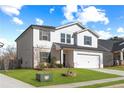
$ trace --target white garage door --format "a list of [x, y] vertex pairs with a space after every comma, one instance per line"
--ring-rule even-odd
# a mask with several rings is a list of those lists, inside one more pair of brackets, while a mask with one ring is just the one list
[[75, 67], [80, 68], [99, 68], [100, 56], [99, 55], [95, 55], [81, 54], [77, 54], [76, 59]]

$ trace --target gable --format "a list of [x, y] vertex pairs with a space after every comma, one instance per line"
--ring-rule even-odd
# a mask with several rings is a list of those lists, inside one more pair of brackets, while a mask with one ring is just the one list
[[83, 33], [87, 31], [92, 34], [98, 38], [99, 38], [99, 36], [96, 32], [92, 31], [89, 29], [84, 29], [80, 31], [75, 33], [76, 34], [78, 34]]
[[68, 33], [73, 33], [81, 31], [83, 28], [84, 30], [84, 28], [76, 24], [74, 24], [72, 25], [63, 27], [55, 30], [55, 32], [59, 32]]

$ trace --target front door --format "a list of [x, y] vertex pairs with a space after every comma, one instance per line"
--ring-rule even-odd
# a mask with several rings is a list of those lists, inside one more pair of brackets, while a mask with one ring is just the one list
[[63, 54], [63, 67], [65, 67], [66, 58], [66, 54]]

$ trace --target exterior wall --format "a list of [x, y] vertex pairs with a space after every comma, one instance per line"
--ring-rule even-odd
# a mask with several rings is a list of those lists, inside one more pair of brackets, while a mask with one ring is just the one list
[[52, 50], [45, 48], [34, 48], [34, 66], [33, 64], [34, 68], [38, 66], [40, 62], [40, 52], [50, 52]]
[[33, 42], [32, 43], [33, 39], [32, 37], [33, 35], [32, 29], [27, 29], [30, 31], [26, 31], [21, 37], [21, 38], [16, 41], [17, 43], [17, 56], [18, 60], [22, 59], [22, 63], [21, 66], [25, 68], [32, 68], [32, 64], [33, 66], [32, 61], [33, 63], [32, 57], [33, 51], [32, 53], [33, 49], [33, 46], [32, 48]]
[[34, 63], [34, 69], [37, 65], [38, 67], [38, 65], [40, 61], [40, 52], [51, 52], [51, 50], [53, 42], [49, 41], [42, 40], [38, 39], [40, 38], [39, 35], [39, 29], [33, 29], [33, 41], [34, 55], [34, 61], [33, 59]]
[[73, 35], [74, 32], [81, 31], [82, 29], [82, 28], [76, 25], [74, 25], [60, 29], [56, 30], [55, 32], [51, 32], [51, 40], [52, 42], [61, 43], [61, 33], [70, 34], [71, 34], [71, 38], [72, 36], [71, 40], [71, 44], [74, 44], [74, 40]]
[[68, 62], [67, 67], [74, 67], [73, 54], [73, 50], [68, 50], [67, 59], [67, 64]]
[[51, 50], [51, 58], [54, 57], [56, 57], [57, 61], [55, 62], [58, 64], [60, 64], [60, 50], [55, 50], [57, 49], [53, 48]]
[[103, 52], [103, 61], [104, 67], [113, 66], [114, 65], [113, 60], [113, 54], [110, 52]]
[[33, 29], [33, 47], [39, 47], [46, 48], [50, 48], [51, 49], [53, 41], [52, 43], [52, 40], [48, 41], [42, 40], [39, 39], [39, 29]]
[[[96, 36], [94, 36], [91, 32], [87, 31], [80, 33], [77, 34], [77, 44], [78, 46], [91, 47], [97, 48], [98, 44], [98, 40]], [[92, 37], [92, 45], [91, 46], [89, 45], [84, 45], [84, 36], [88, 36]]]
[[74, 65], [75, 63], [74, 67], [75, 67], [77, 59], [77, 53], [80, 53], [90, 55], [90, 54], [93, 55], [99, 55], [100, 57], [100, 68], [103, 68], [103, 53], [98, 52], [94, 51], [82, 50], [75, 50], [74, 53], [73, 57], [74, 59]]

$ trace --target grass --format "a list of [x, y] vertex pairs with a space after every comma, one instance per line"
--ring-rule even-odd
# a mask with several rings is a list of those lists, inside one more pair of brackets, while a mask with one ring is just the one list
[[87, 86], [83, 86], [79, 88], [98, 88], [108, 86], [119, 84], [124, 84], [124, 80], [117, 80], [119, 81], [115, 81], [103, 83], [97, 84]]
[[[39, 82], [36, 80], [35, 79], [35, 75], [38, 71], [30, 69], [24, 69], [10, 70], [6, 72], [0, 72], [1, 73], [9, 76], [22, 81], [30, 84], [37, 87], [42, 86], [54, 85], [59, 84], [72, 83], [76, 82], [80, 82], [92, 80], [96, 80], [101, 79], [110, 78], [119, 77], [116, 75], [103, 73], [101, 72], [93, 71], [85, 69], [78, 69], [72, 68], [71, 70], [77, 73], [77, 76], [75, 77], [65, 77], [61, 75], [63, 73], [67, 71], [67, 69], [62, 68], [60, 69], [52, 69], [51, 71], [51, 69], [46, 72], [48, 72], [52, 74], [53, 74], [53, 80], [48, 82]], [[43, 72], [44, 74], [44, 71], [40, 71], [38, 72]]]
[[107, 69], [120, 70], [124, 71], [124, 66], [115, 66], [111, 67], [106, 67]]

